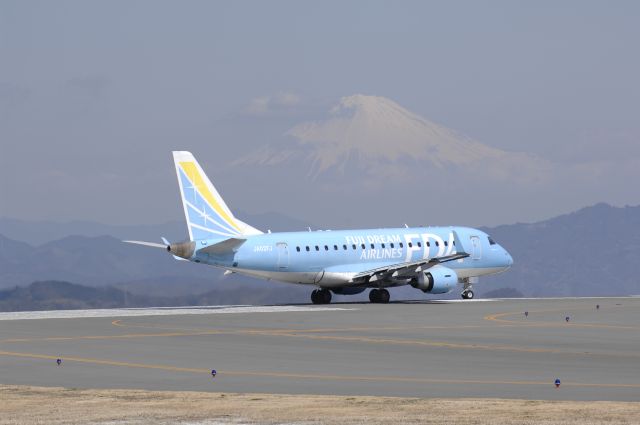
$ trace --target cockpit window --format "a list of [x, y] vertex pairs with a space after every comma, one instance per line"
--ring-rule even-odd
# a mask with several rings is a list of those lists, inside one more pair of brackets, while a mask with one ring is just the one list
[[488, 235], [488, 240], [490, 245], [494, 245], [497, 243], [489, 236]]

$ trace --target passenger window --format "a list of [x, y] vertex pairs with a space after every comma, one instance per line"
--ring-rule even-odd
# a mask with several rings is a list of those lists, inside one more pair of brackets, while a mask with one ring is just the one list
[[400, 248], [403, 248], [403, 244], [401, 241], [399, 244]]
[[437, 240], [435, 243], [436, 248], [437, 247], [439, 247], [439, 243]]
[[327, 245], [324, 246], [326, 252], [327, 250], [328, 252], [328, 248], [329, 249]]
[[361, 244], [362, 249], [366, 249], [366, 248], [365, 244]]
[[444, 241], [444, 246], [447, 247], [448, 245], [448, 241]]
[[310, 249], [309, 246], [306, 246], [306, 250], [307, 252], [311, 250]]
[[315, 250], [318, 251], [319, 251], [319, 246], [315, 246]]
[[336, 245], [334, 245], [334, 250], [338, 251], [336, 250], [338, 250], [338, 246]]
[[383, 249], [385, 248], [385, 244], [383, 242], [381, 245], [382, 250]]
[[390, 247], [393, 248], [394, 248], [394, 243], [390, 243]]
[[418, 247], [422, 247], [422, 243], [421, 242], [417, 242]]
[[343, 249], [346, 250], [347, 250], [347, 245], [343, 245]]
[[373, 243], [371, 245], [371, 249], [375, 249], [375, 247]]
[[452, 243], [453, 246], [455, 246], [455, 239]]
[[354, 243], [352, 246], [353, 250], [356, 250], [356, 246]]
[[296, 248], [297, 252], [300, 252], [300, 248], [298, 245]]
[[426, 246], [429, 247], [430, 247], [430, 243], [431, 242], [427, 241]]
[[412, 247], [413, 246], [412, 242], [408, 242], [408, 247]]

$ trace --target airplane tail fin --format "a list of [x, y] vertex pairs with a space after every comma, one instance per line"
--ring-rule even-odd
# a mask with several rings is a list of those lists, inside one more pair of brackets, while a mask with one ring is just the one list
[[230, 238], [244, 235], [259, 234], [263, 232], [243, 222], [235, 217], [191, 153], [186, 151], [174, 151], [173, 155], [185, 216], [187, 222], [190, 240], [194, 240], [218, 238]]

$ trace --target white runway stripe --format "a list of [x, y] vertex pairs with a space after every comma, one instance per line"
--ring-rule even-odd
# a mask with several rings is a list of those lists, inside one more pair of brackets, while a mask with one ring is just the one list
[[233, 305], [231, 306], [213, 306], [179, 307], [142, 308], [120, 309], [69, 310], [8, 312], [0, 313], [0, 321], [7, 320], [49, 319], [82, 318], [127, 317], [150, 316], [190, 315], [219, 314], [260, 313], [283, 312], [317, 312], [347, 310], [355, 310], [355, 308], [347, 308], [323, 306], [259, 306]]

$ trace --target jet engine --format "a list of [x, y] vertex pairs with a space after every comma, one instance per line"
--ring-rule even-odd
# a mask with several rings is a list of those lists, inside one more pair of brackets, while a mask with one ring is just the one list
[[418, 276], [412, 280], [411, 285], [415, 288], [419, 289], [426, 293], [432, 293], [437, 294], [446, 293], [454, 289], [457, 284], [458, 280], [456, 272], [449, 268], [440, 265], [436, 265], [424, 271], [420, 272]]
[[166, 247], [167, 251], [178, 257], [186, 259], [190, 259], [195, 251], [195, 243], [192, 241], [185, 241], [187, 242], [175, 243], [170, 244]]

